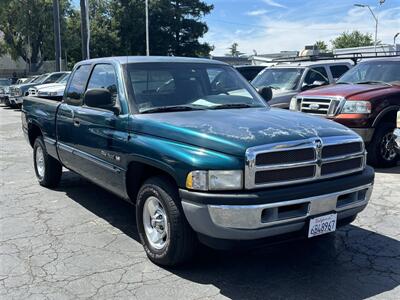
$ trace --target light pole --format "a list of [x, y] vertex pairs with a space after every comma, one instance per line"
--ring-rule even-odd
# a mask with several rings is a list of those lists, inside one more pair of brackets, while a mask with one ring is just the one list
[[145, 0], [145, 12], [146, 34], [146, 55], [148, 56], [150, 55], [149, 42], [149, 15], [148, 4], [148, 0]]
[[376, 55], [377, 38], [378, 26], [378, 19], [369, 5], [363, 4], [354, 4], [354, 6], [359, 7], [364, 7], [368, 8], [372, 15], [375, 20], [375, 34], [374, 49]]
[[393, 43], [395, 47], [396, 45], [396, 40], [397, 38], [400, 34], [400, 32], [399, 32], [395, 34], [393, 38]]
[[82, 45], [81, 43], [82, 51], [82, 58], [83, 60], [90, 59], [90, 29], [89, 12], [89, 8], [88, 1], [86, 0], [80, 0], [81, 14], [81, 25]]
[[55, 46], [55, 70], [57, 71], [61, 71], [62, 66], [61, 65], [61, 46], [60, 25], [60, 20], [59, 5], [59, 1], [57, 0], [53, 0], [53, 15], [54, 21], [53, 19], [54, 27], [54, 32], [55, 40], [54, 38]]

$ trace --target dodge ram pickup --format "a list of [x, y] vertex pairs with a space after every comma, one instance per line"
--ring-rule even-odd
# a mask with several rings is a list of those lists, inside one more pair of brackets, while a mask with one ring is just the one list
[[62, 102], [25, 96], [22, 112], [22, 128], [33, 150], [34, 169], [39, 183], [46, 187], [55, 187], [61, 179], [63, 166], [83, 176], [135, 205], [137, 229], [145, 251], [151, 260], [160, 265], [175, 265], [192, 258], [198, 242], [215, 247], [226, 248], [240, 241], [253, 243], [294, 234], [309, 238], [334, 231], [337, 227], [351, 222], [367, 205], [373, 188], [374, 170], [366, 165], [364, 144], [360, 136], [341, 124], [304, 114], [269, 107], [251, 85], [232, 67], [223, 63], [206, 59], [167, 57], [114, 57], [82, 61], [76, 65], [68, 81]]
[[391, 57], [363, 61], [346, 73], [333, 85], [303, 92], [291, 99], [290, 109], [321, 116], [335, 121], [349, 127], [362, 136], [367, 146], [369, 164], [378, 167], [392, 167], [396, 165], [400, 156], [396, 154], [393, 130], [396, 126], [396, 114], [400, 107], [400, 57]]

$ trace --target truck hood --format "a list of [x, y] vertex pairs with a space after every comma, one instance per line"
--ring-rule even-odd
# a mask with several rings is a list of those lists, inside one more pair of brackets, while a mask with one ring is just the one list
[[37, 90], [41, 92], [62, 92], [64, 91], [66, 86], [65, 84], [61, 84], [57, 83], [58, 84], [53, 84], [37, 86]]
[[35, 88], [39, 90], [52, 87], [54, 86], [61, 85], [58, 83], [48, 83], [46, 84], [39, 84], [34, 86]]
[[347, 99], [362, 100], [370, 100], [377, 97], [377, 96], [381, 97], [387, 95], [400, 92], [400, 86], [396, 85], [390, 86], [384, 85], [352, 84], [336, 84], [307, 91], [300, 93], [299, 96], [341, 96]]
[[269, 103], [268, 104], [275, 107], [284, 108], [288, 108], [290, 103], [291, 98], [297, 94], [298, 93], [294, 90], [273, 90], [273, 96], [271, 100], [267, 102]]
[[291, 141], [312, 138], [334, 136], [357, 136], [354, 132], [340, 124], [322, 118], [275, 108], [250, 108], [244, 109], [211, 110], [167, 113], [139, 114], [132, 117], [132, 131], [193, 145], [233, 155], [243, 156], [247, 148], [267, 144]]

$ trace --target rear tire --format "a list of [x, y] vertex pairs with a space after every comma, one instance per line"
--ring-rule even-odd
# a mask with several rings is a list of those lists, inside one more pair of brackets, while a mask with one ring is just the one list
[[399, 155], [396, 153], [394, 141], [393, 131], [395, 127], [393, 123], [381, 123], [376, 129], [372, 140], [367, 149], [368, 151], [368, 164], [379, 168], [387, 168], [396, 166], [399, 158]]
[[61, 179], [62, 171], [62, 165], [55, 159], [48, 154], [46, 150], [44, 142], [42, 136], [40, 136], [35, 139], [33, 150], [33, 156], [35, 173], [40, 185], [45, 187], [50, 188], [56, 187], [59, 183]]
[[180, 203], [180, 200], [176, 186], [169, 178], [160, 176], [148, 179], [142, 186], [139, 191], [137, 199], [136, 212], [137, 225], [141, 242], [149, 259], [157, 264], [167, 266], [175, 266], [184, 263], [192, 258], [197, 240], [196, 236], [186, 219]]

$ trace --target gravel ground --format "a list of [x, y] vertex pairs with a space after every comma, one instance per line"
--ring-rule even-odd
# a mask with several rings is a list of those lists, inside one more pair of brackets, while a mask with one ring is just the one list
[[34, 175], [31, 149], [23, 138], [20, 122], [20, 111], [0, 106], [0, 170], [0, 299], [75, 299], [79, 298], [168, 299], [227, 298], [238, 299], [363, 299], [367, 298], [384, 299], [400, 299], [400, 167], [387, 170], [377, 170], [375, 187], [370, 204], [351, 225], [345, 227], [333, 234], [307, 241], [288, 243], [240, 252], [221, 252], [204, 250], [191, 264], [175, 269], [161, 268], [151, 263], [146, 257], [137, 235], [133, 208], [128, 204], [71, 172], [64, 171], [62, 183], [57, 190], [49, 190], [39, 186]]

